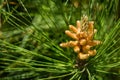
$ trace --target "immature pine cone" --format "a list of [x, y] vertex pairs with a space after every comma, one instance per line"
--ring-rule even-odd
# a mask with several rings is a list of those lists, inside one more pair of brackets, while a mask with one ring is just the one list
[[74, 41], [70, 41], [65, 43], [61, 43], [60, 46], [63, 47], [73, 47], [75, 52], [79, 54], [78, 55], [79, 59], [83, 60], [87, 59], [91, 56], [95, 56], [96, 55], [96, 51], [95, 49], [93, 50], [89, 49], [92, 47], [97, 45], [101, 43], [101, 41], [95, 40], [93, 40], [94, 34], [97, 30], [95, 29], [94, 28], [93, 24], [95, 23], [92, 21], [88, 21], [88, 17], [87, 16], [83, 16], [81, 19], [81, 21], [77, 21], [76, 25], [77, 27], [72, 26], [74, 25], [69, 25], [69, 29], [71, 30], [66, 30], [65, 33], [66, 34], [70, 37], [76, 40]]

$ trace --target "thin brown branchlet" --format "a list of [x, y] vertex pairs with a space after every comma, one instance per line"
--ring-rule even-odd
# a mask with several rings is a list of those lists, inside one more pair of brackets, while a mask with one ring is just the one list
[[92, 21], [88, 21], [88, 17], [87, 16], [83, 16], [81, 19], [81, 21], [78, 20], [76, 24], [77, 27], [73, 26], [74, 25], [69, 25], [69, 29], [71, 30], [67, 30], [66, 29], [65, 34], [74, 39], [74, 41], [72, 40], [68, 42], [62, 43], [59, 45], [62, 47], [72, 47], [77, 54], [79, 59], [81, 60], [85, 60], [89, 58], [90, 56], [94, 56], [96, 55], [96, 51], [95, 49], [91, 50], [91, 47], [101, 44], [101, 41], [97, 40], [95, 40], [93, 39], [94, 35], [97, 31], [98, 30], [94, 29], [94, 22]]

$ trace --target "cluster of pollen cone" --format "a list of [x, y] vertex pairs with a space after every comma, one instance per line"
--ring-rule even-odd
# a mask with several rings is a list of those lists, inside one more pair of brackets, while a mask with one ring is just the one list
[[67, 30], [66, 29], [65, 34], [72, 38], [74, 39], [68, 42], [62, 43], [59, 45], [62, 47], [72, 47], [77, 54], [79, 59], [82, 60], [88, 59], [90, 56], [94, 56], [96, 55], [96, 51], [95, 49], [91, 50], [91, 47], [95, 46], [101, 43], [101, 41], [95, 40], [93, 40], [94, 35], [97, 31], [98, 30], [94, 29], [94, 22], [92, 21], [88, 21], [88, 17], [87, 16], [83, 16], [81, 19], [81, 21], [77, 21], [76, 26], [76, 27], [72, 25], [69, 25], [69, 29], [71, 30]]

